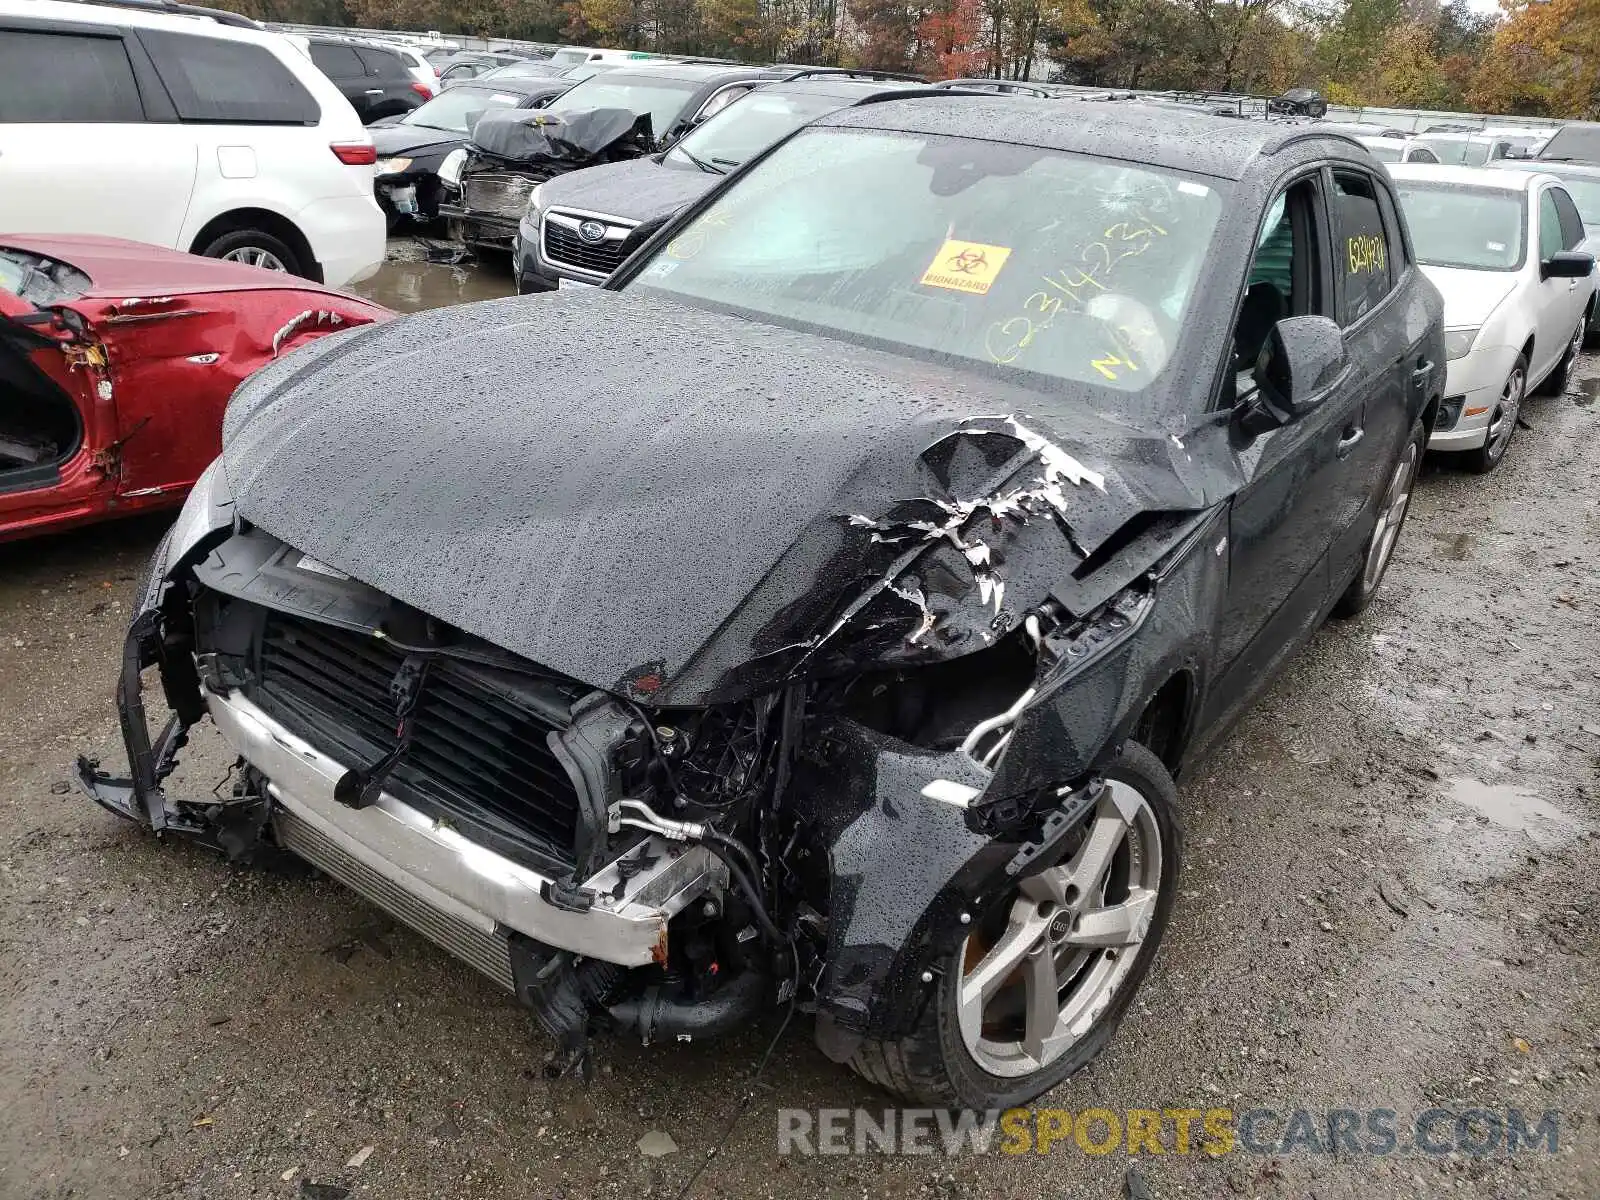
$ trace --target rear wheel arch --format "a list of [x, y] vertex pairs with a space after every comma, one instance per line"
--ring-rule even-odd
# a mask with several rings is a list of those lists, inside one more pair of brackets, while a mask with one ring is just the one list
[[322, 269], [308, 240], [294, 222], [271, 210], [251, 207], [232, 209], [213, 218], [202, 227], [192, 241], [188, 251], [197, 255], [203, 254], [208, 246], [230, 233], [252, 230], [258, 230], [282, 241], [298, 258], [302, 276], [317, 282], [322, 282]]

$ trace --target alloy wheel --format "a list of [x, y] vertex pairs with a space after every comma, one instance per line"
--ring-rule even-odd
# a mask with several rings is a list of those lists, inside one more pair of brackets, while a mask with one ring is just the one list
[[278, 272], [287, 272], [288, 268], [277, 255], [261, 247], [249, 246], [242, 246], [229, 251], [221, 256], [223, 260], [236, 262]]
[[976, 1063], [994, 1076], [1015, 1077], [1034, 1073], [1059, 1058], [1089, 1033], [1133, 972], [1156, 913], [1164, 847], [1151, 803], [1129, 783], [1108, 780], [1079, 846], [1066, 863], [1025, 880], [1010, 904], [968, 937], [961, 953], [962, 971], [956, 982], [959, 1025], [966, 1048]]
[[1514, 432], [1525, 390], [1526, 378], [1523, 368], [1519, 364], [1509, 375], [1488, 429], [1487, 442], [1490, 457], [1496, 459], [1503, 453]]
[[1395, 470], [1383, 499], [1369, 547], [1363, 574], [1363, 588], [1369, 592], [1376, 588], [1388, 566], [1402, 526], [1420, 462], [1421, 452], [1418, 442], [1412, 441], [1407, 445]]

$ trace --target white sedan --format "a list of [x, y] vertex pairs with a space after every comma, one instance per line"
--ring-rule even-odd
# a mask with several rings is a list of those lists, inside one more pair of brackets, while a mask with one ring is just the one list
[[1398, 190], [1417, 260], [1444, 298], [1448, 371], [1446, 394], [1429, 443], [1429, 449], [1470, 454], [1469, 464], [1485, 473], [1499, 464], [1513, 435], [1525, 395], [1529, 390], [1561, 391], [1582, 343], [1589, 313], [1596, 302], [1595, 245], [1588, 240], [1576, 206], [1559, 180], [1552, 175], [1473, 168], [1395, 164], [1388, 168]]

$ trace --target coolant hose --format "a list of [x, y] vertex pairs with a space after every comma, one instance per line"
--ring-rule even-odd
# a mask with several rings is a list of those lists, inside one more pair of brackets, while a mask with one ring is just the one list
[[636, 1031], [646, 1043], [662, 1038], [676, 1040], [717, 1037], [748, 1024], [758, 1011], [765, 996], [767, 979], [757, 972], [746, 970], [721, 985], [714, 993], [695, 1001], [664, 995], [659, 987], [650, 987], [642, 996], [610, 1005], [607, 1011], [620, 1027]]

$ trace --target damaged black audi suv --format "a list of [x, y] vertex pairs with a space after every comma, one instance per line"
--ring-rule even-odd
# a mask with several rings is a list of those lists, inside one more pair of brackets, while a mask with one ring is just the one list
[[[915, 1102], [989, 1109], [1027, 1102], [1087, 1063], [1108, 1041], [1148, 971], [1172, 910], [1180, 855], [1177, 778], [1330, 613], [1355, 614], [1378, 589], [1398, 537], [1445, 372], [1439, 296], [1419, 271], [1384, 169], [1355, 142], [1309, 125], [1225, 119], [1125, 100], [1079, 102], [932, 94], [843, 109], [797, 131], [672, 220], [606, 286], [453, 307], [328, 337], [271, 364], [239, 387], [226, 416], [224, 446], [159, 550], [127, 642], [118, 700], [132, 770], [122, 778], [80, 761], [82, 785], [105, 807], [160, 833], [195, 838], [247, 863], [292, 853], [343, 882], [515, 993], [554, 1038], [565, 1066], [584, 1065], [596, 1032], [678, 1042], [717, 1035], [785, 1005], [811, 1012], [824, 1053]], [[238, 756], [231, 793], [167, 794], [190, 728], [207, 716]], [[156, 722], [145, 683], [157, 674], [170, 717]]]

